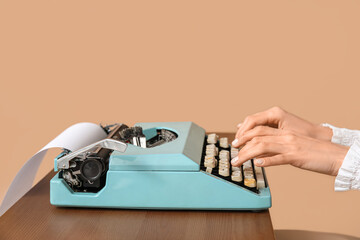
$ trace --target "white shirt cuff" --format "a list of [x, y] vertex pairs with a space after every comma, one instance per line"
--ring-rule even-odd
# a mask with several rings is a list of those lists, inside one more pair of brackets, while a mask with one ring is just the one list
[[340, 168], [335, 180], [335, 191], [345, 191], [354, 189], [359, 190], [360, 190], [360, 141], [355, 139], [354, 143], [353, 144], [350, 148]]
[[352, 130], [344, 128], [339, 128], [334, 126], [327, 123], [323, 123], [322, 126], [331, 128], [333, 132], [333, 135], [331, 141], [334, 143], [347, 146], [351, 146], [355, 141], [356, 139], [360, 140], [360, 131], [358, 130]]

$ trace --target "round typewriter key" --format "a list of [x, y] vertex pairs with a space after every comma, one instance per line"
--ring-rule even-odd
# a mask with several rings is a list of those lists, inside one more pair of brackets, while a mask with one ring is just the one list
[[228, 161], [229, 161], [230, 157], [229, 156], [229, 151], [225, 150], [221, 150], [219, 154], [220, 159], [224, 159]]
[[245, 178], [244, 183], [245, 186], [249, 187], [253, 188], [251, 187], [256, 187], [256, 180], [254, 178], [250, 178], [250, 179]]
[[224, 137], [226, 138], [220, 138], [220, 144], [219, 144], [221, 148], [225, 148], [225, 149], [229, 148], [228, 138]]
[[208, 136], [207, 142], [210, 144], [216, 144], [218, 139], [218, 136], [214, 133], [210, 134]]
[[230, 176], [229, 175], [229, 168], [219, 168], [219, 173], [218, 171], [219, 175], [226, 177]]
[[232, 181], [239, 182], [243, 181], [242, 180], [242, 175], [240, 171], [235, 171], [234, 173], [233, 171], [231, 177]]
[[93, 181], [97, 179], [101, 176], [103, 170], [103, 166], [102, 165], [98, 160], [94, 159], [89, 159], [85, 161], [84, 161], [80, 168], [80, 171], [83, 177], [88, 180], [91, 181]]
[[214, 157], [210, 157], [209, 159], [209, 157], [205, 157], [204, 166], [210, 168], [215, 168], [217, 163], [216, 159]]

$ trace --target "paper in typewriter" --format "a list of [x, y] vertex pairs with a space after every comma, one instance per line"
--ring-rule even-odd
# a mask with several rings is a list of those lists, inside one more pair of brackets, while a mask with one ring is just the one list
[[48, 149], [53, 148], [57, 148], [66, 149], [71, 151], [75, 151], [90, 144], [106, 138], [107, 136], [105, 132], [99, 125], [91, 123], [79, 123], [71, 126], [65, 130], [59, 135], [56, 137], [26, 162], [17, 174], [11, 184], [8, 190], [0, 207], [0, 216], [3, 214], [27, 192], [32, 186], [35, 177], [39, 167]]

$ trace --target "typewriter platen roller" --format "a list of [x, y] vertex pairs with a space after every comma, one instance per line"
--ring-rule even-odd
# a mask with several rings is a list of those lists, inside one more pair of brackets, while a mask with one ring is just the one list
[[55, 171], [60, 170], [50, 182], [50, 200], [53, 205], [62, 206], [149, 209], [208, 209], [259, 210], [271, 207], [271, 196], [264, 169], [255, 166], [251, 159], [239, 168], [232, 167], [229, 161], [237, 154], [238, 149], [231, 148], [226, 138], [220, 138], [215, 134], [206, 135], [204, 129], [191, 122], [162, 122], [158, 123], [140, 123], [132, 127], [120, 124], [104, 127], [108, 137], [92, 146], [72, 153], [64, 152], [55, 159]]

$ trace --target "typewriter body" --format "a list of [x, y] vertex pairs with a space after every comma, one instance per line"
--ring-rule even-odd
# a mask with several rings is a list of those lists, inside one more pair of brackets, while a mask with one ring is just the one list
[[50, 183], [50, 200], [52, 205], [67, 207], [122, 208], [126, 209], [164, 209], [225, 210], [259, 210], [271, 208], [271, 197], [264, 170], [254, 166], [250, 159], [246, 166], [236, 169], [229, 164], [230, 153], [237, 154], [226, 141], [219, 142], [214, 134], [207, 136], [204, 129], [192, 122], [161, 122], [159, 123], [140, 123], [130, 128], [125, 125], [116, 125], [112, 130], [107, 128], [108, 134], [107, 141], [82, 150], [80, 154], [63, 151], [55, 160], [55, 171], [59, 170]]

